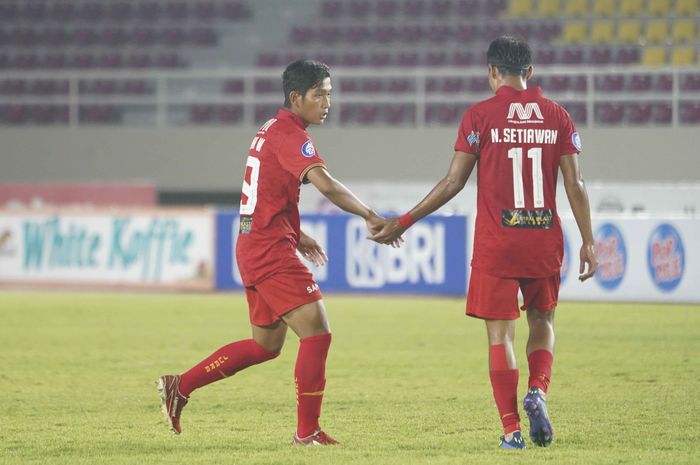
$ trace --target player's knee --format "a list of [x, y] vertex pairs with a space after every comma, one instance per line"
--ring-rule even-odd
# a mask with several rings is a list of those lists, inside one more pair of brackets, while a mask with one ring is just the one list
[[552, 324], [554, 319], [554, 310], [544, 311], [533, 308], [529, 308], [527, 312], [528, 321], [532, 324]]
[[266, 341], [259, 341], [254, 339], [254, 349], [258, 357], [263, 360], [270, 360], [275, 358], [279, 356], [285, 341], [278, 342]]

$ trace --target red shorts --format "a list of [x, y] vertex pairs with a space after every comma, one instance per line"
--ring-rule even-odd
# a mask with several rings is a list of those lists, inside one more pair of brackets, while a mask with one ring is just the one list
[[258, 326], [266, 326], [271, 325], [280, 320], [283, 315], [302, 305], [320, 300], [323, 298], [320, 290], [311, 273], [300, 262], [298, 266], [281, 270], [270, 276], [261, 282], [246, 288], [246, 295], [249, 306], [249, 316], [252, 324]]
[[[542, 311], [551, 311], [557, 306], [560, 281], [560, 274], [542, 278], [507, 278], [490, 275], [478, 270], [472, 269], [467, 296], [466, 314], [480, 319], [513, 320], [519, 318], [520, 310], [535, 309]], [[523, 295], [523, 306], [519, 309], [518, 304], [518, 292], [519, 288]]]

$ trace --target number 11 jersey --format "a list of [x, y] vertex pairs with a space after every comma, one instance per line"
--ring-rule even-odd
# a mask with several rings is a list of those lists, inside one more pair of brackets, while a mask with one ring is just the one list
[[247, 161], [240, 206], [240, 221], [239, 234], [236, 246], [236, 258], [244, 286], [253, 286], [280, 270], [297, 267], [301, 263], [296, 254], [300, 231], [300, 219], [298, 205], [301, 184], [309, 170], [317, 166], [325, 166], [324, 162], [316, 152], [314, 145], [301, 119], [286, 108], [282, 108], [259, 129], [251, 144]]
[[563, 256], [563, 240], [560, 222], [556, 208], [556, 187], [560, 156], [580, 153], [580, 138], [568, 113], [556, 103], [543, 97], [539, 86], [521, 91], [508, 86], [501, 86], [492, 98], [475, 104], [466, 111], [459, 128], [455, 150], [477, 156], [477, 210], [472, 267], [495, 276], [518, 278], [535, 278], [551, 276], [560, 273]]

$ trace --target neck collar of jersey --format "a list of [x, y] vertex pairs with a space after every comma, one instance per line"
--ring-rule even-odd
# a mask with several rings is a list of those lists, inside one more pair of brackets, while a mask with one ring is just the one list
[[510, 86], [503, 85], [496, 91], [496, 95], [509, 97], [519, 95], [529, 97], [542, 97], [542, 91], [539, 86], [535, 86], [521, 91], [514, 88]]
[[306, 130], [306, 126], [301, 118], [290, 110], [284, 107], [278, 110], [276, 117], [277, 119], [286, 118], [290, 119], [303, 130]]

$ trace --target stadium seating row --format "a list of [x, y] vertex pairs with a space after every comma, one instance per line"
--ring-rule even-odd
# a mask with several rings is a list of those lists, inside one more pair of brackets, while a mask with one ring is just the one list
[[[673, 89], [673, 79], [672, 74], [612, 73], [595, 76], [593, 81], [595, 92], [616, 93], [632, 93], [653, 92], [658, 94], [671, 93]], [[411, 94], [417, 91], [415, 78], [396, 77], [382, 78], [348, 78], [344, 77], [339, 80], [338, 89], [343, 94]], [[81, 79], [78, 83], [78, 91], [80, 95], [155, 95], [155, 81], [142, 79]], [[0, 79], [0, 95], [11, 96], [52, 96], [69, 95], [69, 82], [65, 79]], [[487, 81], [482, 77], [428, 77], [425, 82], [425, 91], [429, 94], [480, 93], [489, 91]], [[548, 93], [560, 93], [564, 92], [585, 93], [588, 89], [588, 78], [584, 75], [557, 75], [534, 76], [530, 84], [540, 86]], [[679, 91], [684, 92], [700, 92], [700, 73], [682, 73], [679, 78]], [[279, 82], [271, 78], [258, 78], [253, 81], [255, 94], [280, 94]], [[225, 95], [243, 94], [245, 86], [243, 79], [223, 80], [220, 91]]]
[[419, 18], [425, 16], [440, 18], [456, 15], [461, 17], [496, 16], [505, 10], [508, 4], [508, 0], [379, 0], [375, 1], [363, 0], [324, 0], [321, 5], [321, 17], [328, 19], [339, 19], [348, 18], [365, 20], [374, 18], [392, 18], [396, 17], [409, 18]]
[[426, 45], [446, 44], [451, 43], [457, 45], [478, 41], [485, 37], [494, 37], [507, 33], [535, 42], [548, 42], [562, 34], [561, 22], [555, 21], [490, 21], [465, 21], [458, 24], [442, 23], [432, 23], [426, 24], [418, 22], [398, 24], [390, 23], [381, 23], [373, 25], [361, 25], [345, 26], [331, 23], [320, 27], [308, 26], [296, 26], [290, 30], [290, 44], [304, 46], [311, 44], [350, 44], [354, 45], [363, 44], [380, 45], [403, 44]]
[[21, 52], [12, 54], [0, 53], [0, 70], [66, 69], [104, 69], [135, 68], [139, 69], [148, 68], [182, 68], [188, 65], [184, 57], [177, 52], [141, 53], [112, 52], [106, 53], [84, 52], [65, 53], [61, 52], [45, 53], [41, 54], [33, 52]]
[[[594, 80], [594, 89], [598, 92], [614, 93], [619, 92], [642, 92], [671, 93], [673, 86], [673, 78], [671, 74], [644, 74], [640, 73], [628, 74], [616, 73], [596, 76]], [[409, 94], [417, 91], [414, 78], [400, 78], [340, 78], [338, 88], [342, 94]], [[138, 79], [83, 79], [78, 82], [79, 95], [155, 95], [155, 85], [153, 81]], [[67, 95], [69, 91], [69, 82], [64, 79], [0, 79], [0, 95], [13, 96], [32, 95], [36, 96]], [[488, 88], [485, 78], [480, 77], [428, 77], [425, 83], [425, 91], [430, 94], [446, 94], [470, 92], [474, 93], [487, 92]], [[585, 75], [552, 75], [534, 77], [530, 84], [542, 86], [547, 93], [575, 92], [582, 93], [588, 90], [588, 82]], [[700, 92], [700, 73], [686, 73], [680, 75], [679, 88], [680, 92]], [[276, 94], [280, 92], [279, 85], [276, 79], [259, 78], [254, 80], [254, 91], [258, 94]], [[242, 94], [245, 88], [243, 79], [229, 79], [222, 83], [221, 90], [224, 95]]]
[[698, 0], [517, 0], [381, 0], [377, 1], [361, 0], [324, 0], [321, 5], [321, 16], [328, 19], [356, 19], [389, 18], [400, 16], [413, 18], [426, 16], [440, 18], [451, 16], [469, 17], [482, 16], [496, 16], [504, 12], [515, 17], [569, 17], [582, 16], [605, 17], [664, 16], [673, 15], [677, 16], [692, 15], [698, 11]]
[[693, 0], [511, 0], [508, 11], [511, 16], [573, 16], [613, 17], [618, 16], [626, 17], [637, 16], [667, 16], [671, 15], [682, 16], [695, 14], [698, 10], [698, 0]]
[[[670, 102], [636, 102], [603, 102], [595, 104], [594, 111], [595, 123], [609, 125], [667, 125], [672, 123], [672, 106]], [[340, 107], [339, 118], [343, 125], [368, 125], [381, 124], [393, 126], [414, 125], [416, 117], [416, 107], [412, 104], [345, 104]], [[0, 125], [66, 125], [69, 120], [69, 107], [65, 105], [12, 105], [0, 104]], [[188, 106], [190, 123], [197, 125], [222, 124], [240, 124], [243, 120], [244, 112], [242, 104], [195, 104]], [[118, 124], [123, 120], [126, 108], [115, 105], [81, 105], [78, 110], [78, 117], [81, 124]], [[425, 108], [426, 125], [457, 125], [467, 104], [437, 103], [428, 103]], [[700, 101], [689, 101], [680, 103], [679, 112], [679, 119], [682, 124], [700, 124]], [[587, 120], [587, 109], [584, 102], [564, 101], [564, 105], [578, 124], [585, 124]], [[255, 105], [255, 119], [258, 124], [264, 122], [276, 109], [277, 105]]]
[[159, 46], [177, 47], [182, 46], [215, 46], [219, 36], [214, 28], [200, 26], [188, 29], [176, 26], [171, 26], [158, 28], [150, 26], [142, 26], [131, 28], [116, 26], [106, 28], [81, 26], [76, 28], [66, 28], [58, 26], [48, 28], [23, 27], [0, 29], [0, 46], [43, 48], [55, 48], [72, 46], [81, 47], [92, 47], [101, 46], [105, 47], [126, 46], [131, 45], [140, 47]]
[[[485, 55], [480, 47], [475, 46], [470, 49], [457, 49], [453, 51], [437, 50], [415, 51], [388, 51], [384, 52], [372, 51], [325, 51], [318, 52], [311, 49], [297, 52], [266, 52], [258, 55], [257, 65], [264, 68], [271, 67], [279, 68], [299, 58], [312, 58], [320, 60], [331, 66], [360, 67], [366, 66], [376, 68], [392, 66], [407, 67], [426, 66], [430, 67], [445, 66], [485, 66]], [[590, 47], [573, 45], [574, 46], [556, 47], [543, 46], [534, 51], [534, 62], [536, 66], [558, 64], [581, 65], [607, 65], [611, 64], [622, 65], [637, 64], [640, 60], [642, 48], [637, 46], [612, 47], [606, 46]]]
[[40, 24], [44, 22], [85, 22], [91, 24], [95, 22], [152, 21], [171, 21], [194, 20], [204, 21], [221, 20], [244, 20], [251, 17], [252, 11], [247, 1], [239, 0], [156, 1], [117, 0], [113, 1], [81, 0], [68, 0], [56, 1], [42, 0], [22, 1], [4, 0], [0, 5], [0, 24], [24, 21], [34, 24]]
[[683, 18], [674, 20], [662, 19], [656, 19], [645, 21], [636, 19], [614, 20], [601, 20], [587, 21], [579, 20], [569, 21], [564, 24], [562, 33], [559, 38], [561, 42], [582, 44], [586, 43], [601, 44], [610, 43], [633, 44], [642, 41], [647, 44], [675, 44], [696, 42], [697, 20], [693, 18]]

